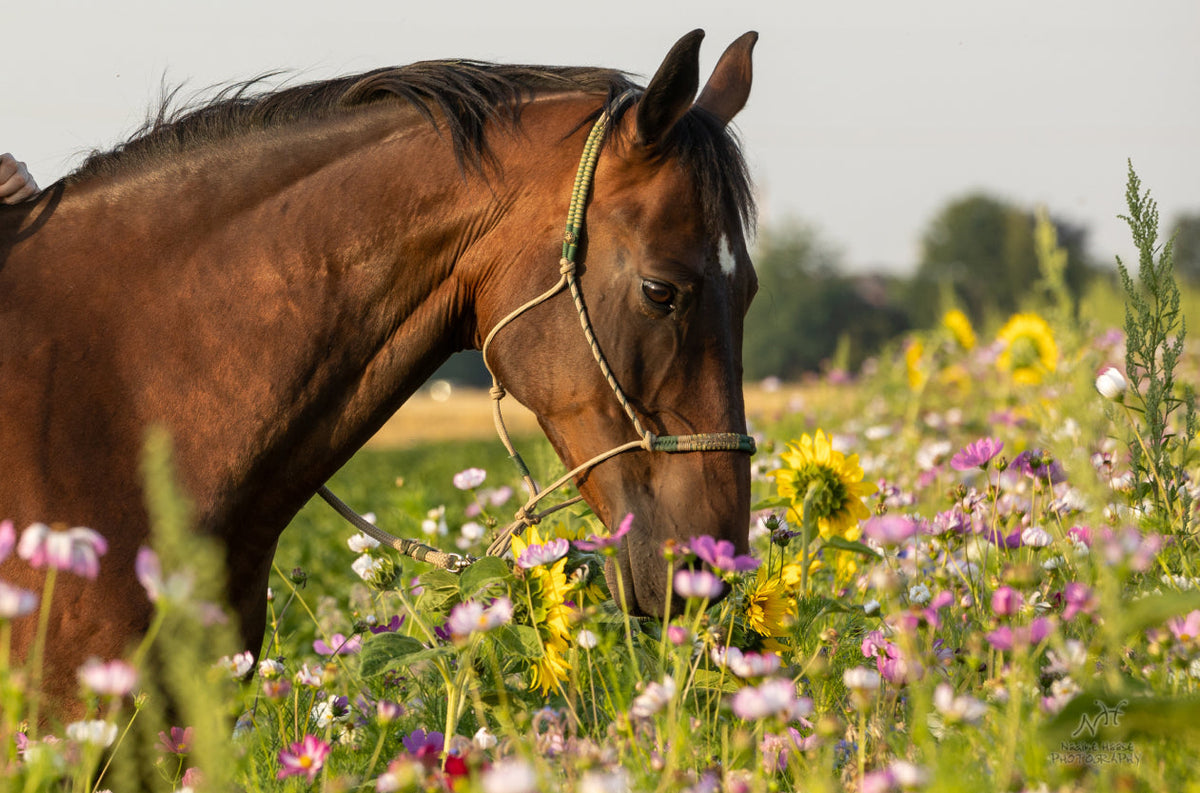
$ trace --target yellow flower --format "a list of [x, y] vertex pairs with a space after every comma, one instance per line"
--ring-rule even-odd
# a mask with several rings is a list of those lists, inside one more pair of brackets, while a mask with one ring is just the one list
[[859, 464], [857, 455], [846, 456], [832, 448], [829, 437], [819, 429], [812, 438], [806, 434], [795, 444], [789, 444], [787, 449], [781, 456], [784, 467], [773, 472], [779, 494], [792, 501], [792, 509], [802, 521], [804, 517], [804, 500], [811, 486], [817, 488], [811, 502], [820, 536], [827, 539], [835, 534], [855, 541], [861, 532], [858, 522], [869, 517], [871, 513], [862, 500], [876, 491], [875, 485], [863, 482], [863, 472]]
[[1003, 349], [996, 361], [997, 368], [1010, 373], [1017, 384], [1035, 385], [1041, 382], [1045, 375], [1056, 370], [1059, 354], [1051, 329], [1044, 319], [1033, 313], [1014, 314], [999, 332], [998, 338], [1003, 344]]
[[968, 351], [974, 348], [977, 342], [976, 336], [970, 321], [962, 311], [957, 309], [952, 309], [945, 314], [942, 320], [943, 325], [948, 329], [955, 340], [962, 349]]
[[747, 590], [745, 618], [748, 626], [761, 636], [776, 637], [786, 635], [792, 616], [791, 600], [789, 599], [787, 589], [781, 577], [771, 574], [765, 565], [760, 567], [753, 587]]
[[553, 689], [561, 689], [561, 683], [567, 679], [570, 671], [570, 666], [563, 654], [569, 650], [569, 646], [566, 641], [553, 641], [543, 645], [543, 655], [532, 664], [532, 680], [530, 688], [540, 688], [542, 696], [546, 695]]
[[918, 338], [912, 338], [905, 349], [905, 359], [908, 383], [911, 389], [915, 391], [920, 389], [925, 383], [928, 376], [921, 365], [924, 352], [924, 345]]

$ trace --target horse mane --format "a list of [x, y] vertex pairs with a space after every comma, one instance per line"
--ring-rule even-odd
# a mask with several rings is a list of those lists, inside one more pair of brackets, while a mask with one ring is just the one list
[[[624, 91], [641, 89], [623, 72], [607, 68], [510, 65], [467, 60], [444, 60], [378, 69], [359, 74], [279, 88], [263, 88], [272, 73], [227, 86], [203, 103], [175, 106], [179, 88], [166, 93], [155, 113], [123, 143], [108, 151], [94, 151], [64, 180], [68, 185], [129, 172], [209, 144], [256, 132], [336, 118], [379, 103], [398, 100], [418, 111], [430, 124], [437, 124], [440, 115], [461, 167], [481, 170], [493, 161], [484, 134], [488, 123], [519, 125], [522, 105], [536, 94], [573, 91], [606, 96], [604, 105], [579, 125], [590, 123]], [[711, 115], [695, 109], [678, 124], [669, 150], [695, 178], [708, 224], [719, 229], [728, 217], [748, 226], [754, 216], [754, 200], [748, 170], [736, 139]]]

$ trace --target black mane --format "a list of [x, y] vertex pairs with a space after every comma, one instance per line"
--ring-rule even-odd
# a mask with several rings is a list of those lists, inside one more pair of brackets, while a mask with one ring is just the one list
[[[465, 60], [429, 61], [281, 88], [261, 89], [268, 75], [228, 86], [202, 104], [173, 108], [176, 90], [164, 97], [156, 114], [123, 143], [108, 151], [95, 151], [65, 180], [68, 184], [116, 175], [212, 143], [259, 131], [339, 117], [382, 102], [399, 101], [414, 108], [431, 123], [443, 123], [462, 166], [480, 168], [491, 159], [484, 134], [487, 123], [519, 124], [521, 106], [536, 94], [573, 91], [606, 96], [605, 107], [626, 90], [641, 90], [622, 72], [607, 68], [507, 65]], [[753, 218], [754, 208], [748, 172], [736, 140], [716, 120], [701, 111], [693, 111], [678, 126], [670, 150], [694, 176], [705, 208], [706, 218], [715, 228], [734, 218], [745, 224]]]

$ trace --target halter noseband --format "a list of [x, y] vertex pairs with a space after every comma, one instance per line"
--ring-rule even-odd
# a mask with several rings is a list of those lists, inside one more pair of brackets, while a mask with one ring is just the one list
[[[517, 467], [531, 498], [514, 514], [514, 521], [500, 531], [487, 550], [488, 555], [501, 556], [508, 550], [512, 534], [523, 527], [535, 524], [547, 515], [582, 500], [579, 495], [534, 514], [530, 511], [544, 498], [600, 463], [625, 452], [636, 450], [676, 453], [706, 451], [731, 451], [753, 454], [757, 448], [751, 435], [729, 432], [658, 436], [645, 428], [616, 379], [598, 343], [584, 304], [577, 275], [576, 256], [584, 225], [587, 201], [605, 133], [615, 113], [635, 98], [638, 92], [631, 90], [622, 94], [603, 111], [589, 132], [576, 175], [563, 239], [559, 281], [550, 289], [517, 308], [502, 319], [491, 329], [481, 347], [484, 362], [492, 376], [493, 413], [497, 433]], [[501, 402], [506, 392], [488, 361], [488, 350], [497, 332], [527, 311], [561, 292], [564, 288], [569, 289], [587, 342], [604, 377], [629, 419], [639, 438], [606, 451], [577, 466], [540, 491], [522, 458], [515, 448], [503, 422]], [[361, 518], [323, 486], [318, 493], [348, 520], [363, 532], [402, 553], [456, 572], [466, 568], [474, 559], [469, 556], [442, 552], [418, 542], [394, 537]]]

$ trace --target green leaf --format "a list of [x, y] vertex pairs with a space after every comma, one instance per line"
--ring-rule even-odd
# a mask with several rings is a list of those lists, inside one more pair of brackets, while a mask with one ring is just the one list
[[496, 630], [495, 635], [498, 642], [503, 650], [509, 653], [532, 659], [539, 658], [543, 656], [543, 648], [539, 634], [535, 628], [525, 625], [506, 625]]
[[872, 558], [881, 558], [879, 553], [868, 546], [860, 542], [850, 541], [840, 537], [834, 536], [825, 541], [820, 549], [833, 548], [831, 549], [857, 553]]
[[771, 510], [785, 508], [790, 508], [792, 503], [790, 499], [783, 497], [777, 497], [775, 498], [767, 498], [757, 503], [751, 507], [751, 512], [757, 512], [765, 510]]
[[1133, 601], [1124, 608], [1120, 625], [1122, 636], [1139, 633], [1149, 628], [1161, 626], [1170, 618], [1186, 614], [1193, 610], [1200, 609], [1200, 589], [1181, 592], [1169, 592], [1159, 595], [1149, 595]]
[[723, 674], [717, 671], [701, 669], [695, 672], [693, 683], [695, 689], [715, 691], [725, 693], [733, 693], [741, 688], [741, 684], [735, 676], [727, 672]]
[[514, 580], [507, 563], [501, 558], [492, 556], [482, 558], [474, 562], [459, 576], [458, 585], [458, 590], [464, 600], [477, 598], [488, 588], [497, 584], [506, 585]]
[[422, 643], [412, 637], [396, 633], [382, 633], [371, 637], [364, 643], [360, 654], [361, 674], [366, 677], [377, 675], [390, 668], [407, 665], [406, 659], [426, 649]]

